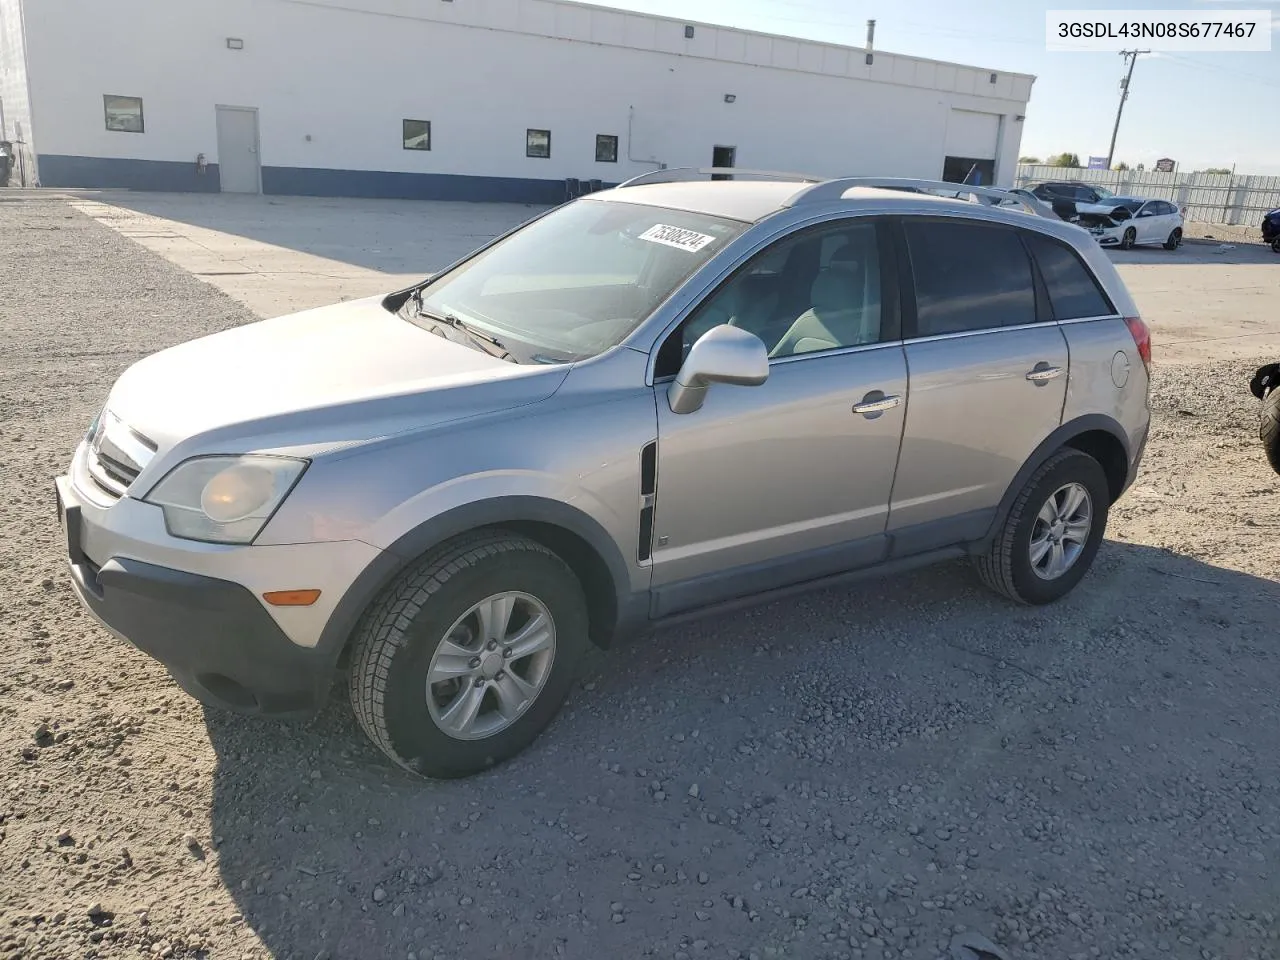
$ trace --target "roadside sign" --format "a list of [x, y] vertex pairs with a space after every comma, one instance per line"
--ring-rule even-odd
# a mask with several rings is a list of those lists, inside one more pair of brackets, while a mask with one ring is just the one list
[[1088, 159], [1087, 169], [1097, 169], [1104, 170], [1108, 169], [1107, 161], [1107, 157], [1098, 157], [1090, 156]]

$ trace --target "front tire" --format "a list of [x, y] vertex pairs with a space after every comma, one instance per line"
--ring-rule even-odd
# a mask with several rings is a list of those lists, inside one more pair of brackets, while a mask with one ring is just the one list
[[542, 544], [511, 533], [497, 531], [466, 535], [433, 551], [390, 584], [357, 627], [348, 682], [353, 710], [364, 732], [388, 757], [407, 770], [429, 778], [457, 778], [480, 772], [523, 751], [555, 717], [568, 693], [588, 643], [588, 617], [582, 586], [566, 563]]
[[1103, 539], [1111, 500], [1106, 475], [1097, 460], [1075, 449], [1065, 449], [1053, 455], [1034, 472], [1020, 492], [986, 553], [975, 559], [979, 575], [988, 587], [1016, 602], [1037, 606], [1053, 602], [1068, 594], [1088, 572]]
[[1124, 231], [1120, 247], [1125, 250], [1129, 250], [1134, 248], [1136, 244], [1136, 230], [1131, 227]]
[[1177, 249], [1180, 245], [1182, 241], [1182, 228], [1175, 228], [1163, 244], [1164, 249], [1172, 251]]

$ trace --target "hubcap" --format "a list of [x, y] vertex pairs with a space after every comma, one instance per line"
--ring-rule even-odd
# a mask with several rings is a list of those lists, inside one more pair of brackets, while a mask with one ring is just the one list
[[1088, 491], [1082, 484], [1072, 482], [1063, 486], [1053, 493], [1038, 512], [1029, 543], [1029, 556], [1032, 569], [1040, 579], [1051, 580], [1059, 578], [1075, 564], [1088, 541], [1092, 527], [1092, 503]]
[[469, 609], [455, 622], [438, 645], [428, 669], [425, 694], [430, 716], [441, 731], [458, 740], [474, 740], [492, 736], [509, 726], [533, 703], [549, 677], [555, 653], [555, 624], [547, 607], [533, 596], [517, 592], [506, 592], [489, 597]]

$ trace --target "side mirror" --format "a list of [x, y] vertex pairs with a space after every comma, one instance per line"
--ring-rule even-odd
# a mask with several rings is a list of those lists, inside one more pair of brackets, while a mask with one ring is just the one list
[[756, 386], [765, 382], [769, 372], [768, 349], [759, 337], [743, 329], [725, 324], [712, 328], [695, 342], [668, 391], [669, 408], [676, 414], [692, 413], [702, 407], [708, 388], [714, 383], [748, 386]]

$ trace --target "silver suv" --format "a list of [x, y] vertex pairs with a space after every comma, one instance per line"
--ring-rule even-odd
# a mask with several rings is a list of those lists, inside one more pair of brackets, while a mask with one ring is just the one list
[[1036, 605], [1060, 599], [1084, 577], [1102, 540], [1110, 504], [1132, 483], [1148, 434], [1149, 335], [1116, 271], [1084, 229], [997, 204], [903, 191], [901, 181], [747, 179], [663, 171], [552, 209], [410, 289], [227, 330], [149, 356], [123, 373], [56, 487], [75, 591], [101, 623], [165, 664], [182, 687], [205, 702], [252, 714], [305, 715], [317, 709], [343, 673], [359, 724], [392, 760], [427, 777], [466, 776], [522, 751], [556, 715], [586, 648], [698, 609], [968, 554], [986, 584], [1013, 600]]

